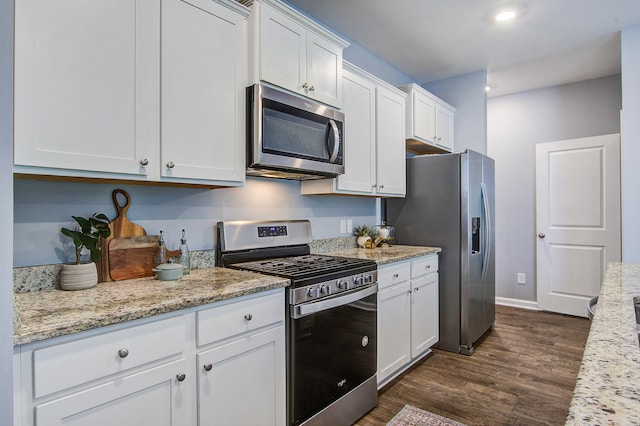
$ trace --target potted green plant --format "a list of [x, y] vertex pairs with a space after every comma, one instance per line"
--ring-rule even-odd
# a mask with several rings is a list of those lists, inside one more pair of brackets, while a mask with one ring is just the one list
[[357, 244], [360, 248], [364, 248], [367, 241], [371, 240], [372, 228], [368, 225], [355, 226], [353, 232], [357, 239]]
[[[96, 264], [99, 260], [101, 255], [101, 250], [100, 239], [109, 237], [111, 232], [108, 225], [110, 221], [108, 217], [102, 213], [95, 213], [88, 218], [77, 216], [72, 216], [78, 225], [74, 231], [65, 227], [61, 228], [61, 233], [66, 236], [71, 238], [75, 247], [75, 263], [63, 264], [60, 276], [60, 288], [67, 290], [78, 290], [92, 287], [97, 284], [97, 269]], [[86, 262], [81, 261], [82, 253], [84, 249], [88, 250], [90, 260]]]

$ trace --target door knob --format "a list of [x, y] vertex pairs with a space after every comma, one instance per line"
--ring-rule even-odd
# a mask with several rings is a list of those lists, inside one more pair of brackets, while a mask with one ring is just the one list
[[540, 238], [545, 238], [546, 235], [543, 233], [539, 233], [538, 236]]

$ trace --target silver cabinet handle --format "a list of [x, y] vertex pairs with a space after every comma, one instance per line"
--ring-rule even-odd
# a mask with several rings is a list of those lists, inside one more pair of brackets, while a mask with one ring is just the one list
[[180, 373], [176, 375], [176, 378], [178, 382], [182, 382], [186, 379], [186, 375], [184, 373]]
[[170, 169], [173, 169], [175, 166], [175, 164], [171, 161], [167, 163], [166, 167]]
[[212, 370], [212, 364], [210, 363], [208, 363], [203, 366], [203, 369], [208, 372]]
[[118, 351], [118, 356], [121, 358], [126, 358], [129, 354], [129, 350], [125, 348], [123, 348]]
[[538, 237], [542, 239], [543, 237], [544, 239], [546, 235], [544, 233], [540, 233], [539, 232]]
[[247, 321], [251, 321], [252, 319], [252, 315], [250, 312], [249, 314], [245, 314], [244, 317], [245, 320]]
[[140, 165], [145, 166], [146, 166], [150, 163], [149, 162], [147, 158], [142, 158], [140, 161]]

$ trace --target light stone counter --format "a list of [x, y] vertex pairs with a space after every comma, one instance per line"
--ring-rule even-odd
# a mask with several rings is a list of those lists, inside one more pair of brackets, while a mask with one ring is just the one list
[[372, 249], [360, 248], [345, 249], [328, 252], [323, 254], [347, 257], [375, 260], [379, 266], [386, 264], [391, 263], [440, 252], [442, 248], [436, 247], [408, 246], [404, 245], [392, 245], [387, 247], [380, 247]]
[[566, 424], [571, 425], [640, 425], [640, 349], [636, 329], [636, 323], [632, 297], [640, 295], [640, 264], [610, 263], [602, 286], [583, 357]]
[[290, 280], [243, 271], [215, 267], [213, 268], [192, 270], [190, 274], [176, 281], [160, 281], [152, 277], [132, 280], [100, 283], [94, 288], [76, 291], [68, 291], [52, 289], [15, 294], [15, 310], [19, 318], [14, 331], [14, 345], [20, 345], [91, 329], [229, 299], [272, 289], [288, 286]]

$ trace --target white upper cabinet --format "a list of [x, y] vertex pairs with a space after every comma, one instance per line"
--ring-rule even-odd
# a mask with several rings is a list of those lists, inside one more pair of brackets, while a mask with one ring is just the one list
[[339, 108], [342, 104], [342, 51], [349, 44], [288, 6], [276, 0], [254, 1], [251, 23], [251, 54], [253, 62], [250, 67], [251, 80], [255, 83], [265, 81], [302, 95]]
[[405, 107], [404, 103], [406, 95], [402, 92], [345, 61], [343, 73], [343, 81], [345, 124], [345, 173], [334, 179], [311, 180], [302, 182], [301, 190], [303, 194], [344, 194], [387, 197], [404, 196], [406, 176], [405, 169], [404, 115]]
[[159, 7], [150, 2], [121, 0], [62, 1], [24, 0], [15, 3], [15, 165], [26, 166], [146, 175], [147, 171], [139, 164], [142, 158], [152, 159], [158, 133], [157, 120], [153, 113], [153, 105], [157, 98], [159, 71], [157, 67], [159, 38], [144, 36], [159, 33]]
[[409, 84], [399, 88], [409, 95], [406, 105], [406, 127], [407, 149], [417, 154], [451, 152], [453, 151], [453, 133], [455, 108], [435, 96], [416, 84]]
[[103, 0], [73, 1], [24, 0], [16, 3], [15, 72], [15, 114], [14, 169], [16, 173], [214, 185], [242, 185], [244, 181], [244, 109], [246, 20], [249, 11], [235, 2], [224, 0], [153, 0], [147, 1]]
[[245, 172], [245, 91], [246, 81], [244, 77], [245, 62], [246, 18], [236, 11], [210, 0], [162, 0], [163, 10], [162, 16], [161, 93], [161, 167], [160, 171], [162, 178], [187, 178], [244, 182]]

